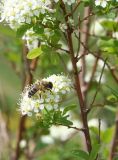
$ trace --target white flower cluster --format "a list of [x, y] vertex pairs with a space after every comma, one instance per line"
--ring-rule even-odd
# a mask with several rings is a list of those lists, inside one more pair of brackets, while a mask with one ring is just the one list
[[27, 30], [27, 31], [23, 37], [22, 38], [23, 40], [27, 40], [26, 41], [27, 44], [26, 44], [29, 51], [33, 49], [38, 47], [39, 41], [37, 34], [36, 36], [35, 34], [33, 30], [34, 29], [29, 29], [31, 30]]
[[22, 0], [3, 0], [3, 3], [1, 3], [1, 21], [5, 20], [10, 26], [11, 28], [16, 29], [22, 25], [25, 24], [30, 24], [32, 22], [32, 18], [34, 17], [38, 17], [40, 14], [44, 14], [47, 12], [45, 11], [52, 12], [54, 11], [49, 7], [51, 5], [51, 1], [49, 0], [24, 0], [26, 1]]
[[95, 4], [96, 6], [100, 6], [104, 8], [107, 6], [108, 2], [109, 1], [111, 0], [95, 0]]
[[[4, 21], [9, 24], [11, 28], [16, 29], [20, 27], [21, 25], [26, 24], [31, 24], [31, 21], [32, 23], [34, 17], [39, 17], [40, 14], [44, 14], [48, 12], [52, 12], [51, 13], [55, 12], [55, 9], [52, 9], [51, 6], [52, 1], [48, 0], [16, 0], [2, 0], [0, 3], [0, 8], [1, 22]], [[74, 1], [76, 0], [63, 0], [64, 3], [70, 5], [76, 2]], [[52, 0], [56, 3], [58, 3], [60, 1], [58, 0]]]
[[44, 109], [49, 110], [56, 109], [58, 108], [63, 96], [64, 95], [65, 95], [71, 91], [73, 90], [73, 85], [71, 81], [68, 77], [62, 74], [60, 75], [53, 75], [47, 78], [43, 79], [43, 81], [51, 82], [53, 85], [52, 89], [50, 90], [45, 90], [45, 92], [40, 90], [35, 93], [34, 95], [29, 98], [28, 95], [29, 92], [33, 86], [33, 85], [26, 87], [21, 95], [20, 104], [19, 102], [20, 108], [20, 110], [23, 116], [24, 115], [32, 116], [32, 114], [36, 114], [42, 112], [40, 111]]

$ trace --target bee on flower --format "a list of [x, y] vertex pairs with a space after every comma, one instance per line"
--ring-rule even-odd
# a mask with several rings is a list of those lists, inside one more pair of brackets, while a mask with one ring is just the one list
[[67, 76], [60, 74], [62, 75], [53, 75], [40, 81], [39, 80], [35, 82], [35, 83], [30, 86], [25, 87], [25, 88], [22, 94], [21, 95], [20, 104], [19, 102], [20, 108], [20, 112], [21, 110], [22, 115], [26, 115], [31, 116], [34, 114], [36, 115], [41, 112], [41, 111], [45, 109], [48, 110], [54, 110], [58, 109], [59, 106], [61, 102], [63, 95], [65, 95], [69, 93], [73, 90], [73, 85], [71, 79], [70, 80]]

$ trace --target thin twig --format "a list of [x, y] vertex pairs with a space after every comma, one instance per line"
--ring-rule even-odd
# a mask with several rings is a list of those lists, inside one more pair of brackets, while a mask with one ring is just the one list
[[83, 128], [78, 128], [74, 126], [69, 126], [57, 123], [54, 125], [59, 125], [64, 126], [70, 129], [73, 129], [84, 132], [86, 130]]
[[[98, 11], [94, 13], [92, 12], [87, 16], [82, 19], [81, 22], [81, 23], [86, 20], [92, 16], [96, 15], [100, 12]], [[118, 6], [116, 6], [114, 7], [109, 9], [109, 12], [113, 10], [118, 8]], [[104, 14], [106, 14], [105, 12]]]
[[[117, 84], [118, 82], [118, 77], [115, 73], [115, 69], [114, 68], [110, 66], [110, 64], [106, 62], [106, 65], [107, 67], [110, 71], [113, 77], [116, 82]], [[81, 41], [79, 42], [85, 47], [88, 52], [88, 54], [91, 54], [95, 57], [103, 61], [104, 63], [104, 60], [98, 53], [96, 54], [88, 49]]]
[[71, 17], [74, 13], [80, 4], [81, 2], [82, 1], [78, 0], [77, 4], [75, 5], [72, 11], [65, 16], [65, 19], [67, 17]]
[[100, 88], [102, 78], [104, 70], [106, 64], [107, 58], [106, 58], [104, 62], [104, 63], [101, 73], [98, 84], [97, 88], [92, 101], [90, 105], [88, 113], [90, 111], [94, 103]]
[[69, 53], [69, 51], [65, 49], [61, 48], [58, 48], [58, 49], [67, 53]]
[[100, 145], [101, 141], [101, 119], [98, 119], [99, 124], [98, 129], [98, 142]]

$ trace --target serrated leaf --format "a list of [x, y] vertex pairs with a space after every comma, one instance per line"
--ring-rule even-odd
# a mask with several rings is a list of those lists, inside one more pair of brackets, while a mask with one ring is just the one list
[[97, 144], [93, 145], [93, 147], [88, 159], [89, 160], [95, 160], [100, 149], [100, 144]]
[[76, 108], [77, 106], [74, 104], [71, 105], [64, 108], [63, 115], [67, 113], [67, 112]]
[[81, 158], [84, 160], [88, 160], [89, 156], [90, 155], [86, 152], [82, 150], [73, 150], [72, 153], [74, 156]]
[[41, 47], [37, 48], [36, 48], [32, 50], [27, 54], [27, 58], [29, 59], [33, 59], [37, 57], [42, 54], [42, 52]]

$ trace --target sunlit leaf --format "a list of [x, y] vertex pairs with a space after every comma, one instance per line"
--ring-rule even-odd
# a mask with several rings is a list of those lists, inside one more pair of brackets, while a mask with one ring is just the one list
[[41, 47], [37, 48], [36, 48], [32, 50], [27, 54], [27, 58], [29, 59], [33, 59], [37, 57], [42, 54], [42, 52]]

